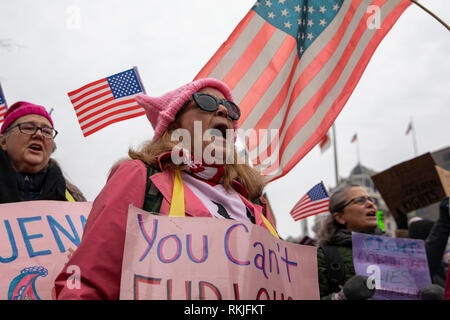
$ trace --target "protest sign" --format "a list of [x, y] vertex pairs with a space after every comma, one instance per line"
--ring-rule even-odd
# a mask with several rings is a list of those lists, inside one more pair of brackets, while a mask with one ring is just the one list
[[424, 241], [416, 239], [394, 238], [358, 233], [352, 233], [353, 260], [356, 274], [368, 276], [376, 281], [376, 292], [372, 299], [377, 300], [420, 300], [420, 290], [426, 286], [431, 284], [431, 281], [425, 249]]
[[319, 299], [316, 247], [299, 245], [278, 239], [262, 227], [248, 223], [227, 219], [157, 216], [137, 208], [130, 206], [128, 214], [127, 228], [122, 271], [120, 299], [195, 300], [245, 300]]
[[0, 205], [0, 214], [2, 221], [0, 228], [0, 266], [1, 270], [0, 289], [0, 300], [48, 300], [53, 299], [54, 280], [79, 244], [81, 239], [85, 223], [90, 211], [92, 202], [35, 201], [26, 202], [9, 203]]
[[372, 179], [394, 217], [398, 217], [399, 214], [404, 214], [428, 206], [441, 200], [446, 196], [450, 196], [450, 172], [435, 165], [435, 163], [430, 153], [427, 153], [411, 160], [403, 162], [373, 176]]

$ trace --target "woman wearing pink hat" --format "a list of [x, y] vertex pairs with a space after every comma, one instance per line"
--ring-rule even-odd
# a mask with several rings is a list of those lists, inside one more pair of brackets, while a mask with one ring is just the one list
[[[119, 295], [122, 262], [128, 207], [132, 205], [160, 215], [225, 218], [254, 223], [264, 227], [277, 236], [267, 205], [262, 196], [265, 181], [261, 175], [246, 164], [239, 164], [235, 156], [234, 142], [240, 111], [238, 107], [233, 101], [229, 88], [221, 81], [210, 78], [195, 80], [158, 98], [141, 95], [136, 100], [145, 109], [147, 117], [154, 129], [153, 139], [145, 143], [140, 150], [129, 150], [130, 159], [120, 162], [113, 167], [106, 184], [95, 200], [84, 230], [82, 242], [66, 266], [75, 265], [80, 268], [81, 282], [80, 289], [74, 290], [67, 286], [67, 281], [72, 275], [65, 267], [55, 281], [57, 299], [117, 299]], [[233, 156], [230, 164], [230, 147]]]
[[44, 107], [30, 103], [21, 101], [14, 104], [7, 110], [0, 132], [0, 203], [36, 200], [86, 201], [80, 191], [66, 180], [56, 162], [50, 157], [55, 148], [54, 139], [57, 133], [53, 126], [53, 121]]

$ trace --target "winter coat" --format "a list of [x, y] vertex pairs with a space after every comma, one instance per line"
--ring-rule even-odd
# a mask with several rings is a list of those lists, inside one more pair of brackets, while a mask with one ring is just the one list
[[440, 214], [438, 219], [435, 223], [429, 235], [425, 241], [426, 250], [431, 279], [433, 284], [437, 284], [443, 287], [445, 287], [447, 271], [444, 266], [442, 260], [450, 234], [450, 222], [449, 201], [449, 197], [445, 197], [440, 204]]
[[[343, 228], [338, 230], [328, 243], [328, 246], [336, 246], [342, 258], [342, 265], [344, 269], [344, 280], [342, 284], [343, 285], [356, 274], [353, 261], [352, 240], [352, 232]], [[338, 291], [333, 291], [329, 281], [329, 271], [325, 254], [323, 249], [320, 246], [317, 251], [317, 257], [319, 281], [320, 300], [331, 300], [331, 294]], [[378, 227], [373, 234], [382, 235], [384, 234]]]
[[[339, 229], [334, 236], [330, 241], [328, 245], [332, 246], [336, 246], [341, 256], [345, 275], [344, 278], [344, 283], [348, 280], [355, 275], [355, 271], [353, 262], [352, 245], [352, 236], [351, 231], [344, 229]], [[330, 300], [333, 292], [330, 285], [329, 280], [329, 274], [328, 267], [325, 254], [323, 249], [319, 246], [317, 253], [317, 257], [319, 281], [319, 288], [321, 300]]]
[[66, 182], [61, 170], [55, 161], [50, 159], [47, 167], [40, 172], [34, 175], [28, 175], [16, 172], [12, 167], [7, 153], [0, 149], [0, 203], [7, 203], [23, 201], [42, 200], [53, 200], [68, 201], [78, 200], [85, 201], [84, 196], [74, 198], [72, 193], [67, 190]]
[[[147, 169], [144, 163], [139, 160], [129, 160], [121, 163], [112, 169], [106, 184], [95, 200], [86, 223], [81, 243], [65, 267], [56, 279], [55, 286], [57, 299], [119, 299], [120, 285], [128, 208], [130, 204], [142, 209], [146, 195], [147, 177]], [[163, 171], [150, 175], [151, 182], [163, 196], [159, 214], [167, 216], [171, 201], [174, 179], [174, 172], [170, 170]], [[186, 216], [203, 217], [211, 217], [210, 213], [204, 207], [192, 191], [185, 187], [184, 191]], [[76, 265], [80, 268], [81, 280], [81, 289], [73, 290], [66, 287], [66, 280], [73, 274], [66, 271], [69, 265]], [[255, 214], [255, 224], [265, 226], [259, 214]], [[260, 210], [264, 212], [265, 208], [255, 205], [255, 210]]]

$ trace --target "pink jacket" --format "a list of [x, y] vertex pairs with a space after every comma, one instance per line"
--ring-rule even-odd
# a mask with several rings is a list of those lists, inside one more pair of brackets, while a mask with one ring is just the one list
[[[67, 300], [72, 299], [118, 299], [119, 295], [123, 253], [128, 209], [129, 204], [139, 208], [143, 208], [146, 183], [146, 166], [140, 160], [130, 160], [119, 164], [113, 168], [106, 184], [95, 200], [86, 223], [81, 243], [55, 281], [55, 290], [57, 299]], [[174, 176], [173, 171], [165, 171], [154, 174], [150, 178], [154, 184], [164, 196], [160, 214], [167, 214], [170, 206]], [[211, 216], [196, 197], [191, 190], [185, 187], [185, 207], [186, 215], [197, 217]], [[67, 270], [72, 265], [77, 266], [81, 273], [81, 289], [69, 288], [67, 284], [73, 274]], [[260, 214], [254, 211], [256, 224], [265, 227]], [[263, 207], [253, 204], [254, 210], [261, 211]], [[269, 216], [265, 217], [273, 224]]]

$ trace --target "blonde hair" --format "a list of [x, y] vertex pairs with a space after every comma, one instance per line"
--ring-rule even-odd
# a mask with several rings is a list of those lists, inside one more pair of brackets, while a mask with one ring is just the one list
[[[264, 177], [256, 170], [251, 167], [247, 164], [243, 164], [237, 163], [237, 153], [234, 147], [234, 163], [230, 164], [226, 163], [224, 166], [224, 188], [229, 191], [234, 190], [233, 181], [235, 180], [242, 184], [248, 193], [247, 198], [249, 200], [253, 200], [258, 198], [261, 196], [266, 183]], [[177, 144], [171, 138], [172, 133], [176, 128], [176, 124], [172, 123], [164, 132], [161, 137], [155, 140], [146, 141], [139, 150], [134, 150], [130, 148], [128, 154], [131, 159], [139, 160], [153, 167], [159, 168], [159, 156], [167, 152], [171, 152]], [[173, 170], [177, 169], [182, 170], [187, 168], [185, 164], [177, 165], [171, 162], [169, 162], [164, 164], [164, 170]]]

